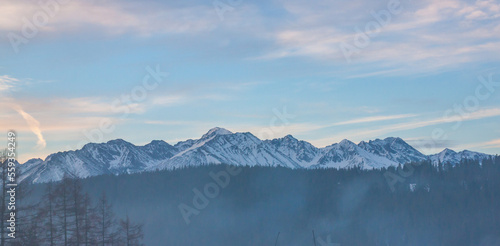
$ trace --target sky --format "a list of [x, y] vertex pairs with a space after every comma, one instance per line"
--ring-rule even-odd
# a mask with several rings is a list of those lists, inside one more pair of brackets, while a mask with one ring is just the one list
[[51, 153], [77, 149], [89, 142], [105, 142], [119, 137], [140, 146], [158, 138], [172, 144], [185, 139], [196, 139], [213, 127], [222, 127], [234, 132], [250, 132], [262, 139], [278, 138], [289, 134], [322, 147], [347, 139], [355, 142], [392, 136], [400, 137], [425, 154], [437, 153], [447, 147], [456, 150], [466, 149], [500, 155], [500, 2], [491, 0], [468, 1], [456, 0], [431, 1], [393, 0], [316, 1], [282, 0], [257, 1], [239, 0], [162, 1], [150, 0], [85, 0], [2, 0], [0, 4], [0, 129], [6, 134], [9, 129], [17, 132], [19, 162], [33, 158], [44, 158]]

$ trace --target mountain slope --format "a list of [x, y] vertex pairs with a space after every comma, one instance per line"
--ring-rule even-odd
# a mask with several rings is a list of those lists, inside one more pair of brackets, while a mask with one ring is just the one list
[[167, 169], [168, 170], [193, 166], [224, 163], [233, 165], [256, 166], [279, 166], [291, 168], [346, 168], [357, 167], [365, 169], [377, 169], [412, 162], [431, 160], [434, 164], [448, 162], [455, 165], [464, 159], [471, 159], [478, 160], [490, 157], [490, 155], [469, 151], [456, 152], [447, 149], [440, 153], [428, 156], [424, 155], [400, 138], [394, 138], [378, 139], [357, 144], [347, 140], [322, 148], [318, 148], [307, 142], [299, 140], [290, 135], [281, 138], [270, 140], [261, 140], [250, 133], [233, 133], [225, 129], [216, 127], [210, 130], [199, 139], [191, 139], [172, 145], [160, 140], [155, 140], [143, 146], [136, 146], [126, 141], [119, 139], [97, 144], [93, 143], [86, 144], [81, 150], [61, 152], [49, 155], [45, 160], [37, 159], [30, 160], [20, 167], [22, 174], [18, 180], [39, 183], [61, 180], [65, 176], [77, 178], [83, 178], [106, 174], [114, 175]]
[[305, 141], [298, 140], [290, 135], [284, 136], [286, 137], [270, 140], [265, 140], [264, 142], [272, 146], [275, 151], [280, 153], [285, 156], [287, 156], [291, 159], [296, 163], [302, 167], [309, 167], [315, 164], [320, 157], [321, 150], [317, 148], [311, 144]]
[[402, 163], [417, 162], [426, 160], [428, 157], [417, 150], [408, 144], [400, 138], [389, 137], [383, 140], [378, 139], [371, 141], [367, 142], [363, 141], [358, 144], [358, 146], [367, 151], [373, 154], [384, 157], [390, 160], [398, 163]]
[[159, 161], [173, 156], [177, 151], [174, 147], [163, 141], [154, 141], [147, 145], [143, 146], [136, 146], [121, 139], [117, 139], [104, 143], [97, 144], [93, 143], [86, 144], [82, 149], [74, 151], [59, 152], [48, 156], [43, 162], [41, 159], [31, 160], [21, 166], [22, 174], [20, 180], [26, 179], [32, 182], [45, 182], [61, 180], [65, 175], [76, 178], [83, 178], [105, 174], [116, 174], [140, 172], [151, 166], [157, 165]]
[[364, 169], [368, 169], [381, 168], [391, 166], [396, 166], [398, 163], [378, 155], [369, 152], [361, 148], [352, 142], [348, 140], [344, 139], [339, 143], [328, 146], [322, 149], [322, 157], [318, 161], [313, 167], [332, 168], [346, 168], [359, 167]]
[[190, 166], [214, 164], [219, 164], [223, 163], [227, 164], [251, 166], [257, 165], [268, 166], [283, 166], [293, 168], [298, 168], [302, 167], [296, 161], [280, 152], [275, 150], [268, 142], [262, 141], [250, 133], [231, 133], [227, 131], [213, 131], [211, 130], [201, 138], [193, 143], [190, 147], [178, 153], [171, 158], [160, 163], [158, 166], [152, 167], [148, 170], [163, 169], [172, 169]]
[[450, 149], [446, 148], [446, 149], [439, 153], [432, 155], [429, 156], [430, 161], [435, 165], [439, 163], [446, 164], [450, 164], [454, 165], [465, 159], [472, 160], [480, 161], [487, 158], [489, 158], [492, 156], [483, 153], [475, 152], [466, 150], [458, 152], [456, 152]]

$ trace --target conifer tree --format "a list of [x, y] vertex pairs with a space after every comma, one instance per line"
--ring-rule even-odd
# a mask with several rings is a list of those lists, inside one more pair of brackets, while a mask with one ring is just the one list
[[108, 201], [105, 193], [103, 193], [99, 200], [95, 209], [96, 213], [97, 223], [96, 229], [97, 228], [98, 235], [97, 244], [103, 246], [107, 244], [110, 240], [113, 233], [114, 226], [115, 220], [114, 214], [112, 210], [112, 205]]
[[143, 240], [144, 235], [143, 233], [142, 224], [134, 224], [134, 223], [130, 221], [128, 214], [127, 214], [126, 218], [120, 221], [120, 227], [121, 237], [123, 238], [124, 244], [124, 245], [129, 246], [137, 246], [141, 245], [140, 242], [142, 238]]

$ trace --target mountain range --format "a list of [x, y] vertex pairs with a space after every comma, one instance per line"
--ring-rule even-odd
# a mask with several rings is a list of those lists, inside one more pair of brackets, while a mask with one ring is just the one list
[[169, 170], [193, 166], [225, 163], [234, 165], [283, 167], [294, 168], [340, 168], [359, 167], [363, 169], [382, 168], [412, 162], [428, 160], [435, 164], [444, 163], [456, 164], [465, 159], [481, 160], [492, 156], [485, 154], [466, 150], [458, 152], [448, 149], [433, 155], [424, 155], [400, 138], [388, 137], [390, 138], [372, 140], [367, 142], [363, 141], [358, 144], [345, 140], [319, 149], [308, 142], [299, 140], [290, 135], [281, 138], [269, 140], [261, 140], [249, 132], [239, 133], [233, 133], [225, 129], [216, 127], [210, 130], [199, 139], [191, 139], [171, 145], [161, 140], [155, 140], [143, 146], [137, 146], [121, 139], [112, 140], [105, 143], [88, 143], [82, 149], [60, 152], [49, 155], [45, 160], [39, 159], [31, 159], [21, 165], [20, 181], [39, 183], [61, 180], [65, 175], [76, 178], [83, 178], [106, 174], [116, 175], [121, 174], [160, 170]]

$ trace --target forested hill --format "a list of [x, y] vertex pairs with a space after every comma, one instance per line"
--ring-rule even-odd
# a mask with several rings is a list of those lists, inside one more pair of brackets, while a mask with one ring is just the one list
[[[404, 167], [375, 170], [347, 169], [293, 169], [277, 167], [238, 167], [221, 165], [195, 167], [176, 170], [113, 176], [99, 176], [82, 180], [82, 187], [95, 201], [105, 192], [117, 216], [123, 218], [128, 214], [131, 220], [144, 225], [144, 245], [273, 245], [279, 232], [278, 245], [313, 245], [312, 233], [314, 229], [318, 245], [346, 245], [350, 246], [383, 245], [446, 246], [469, 245], [479, 246], [500, 245], [500, 156], [482, 161], [482, 165], [477, 161], [463, 161], [457, 165], [433, 165], [428, 162], [412, 163]], [[32, 198], [41, 197], [48, 184], [33, 185]]]

